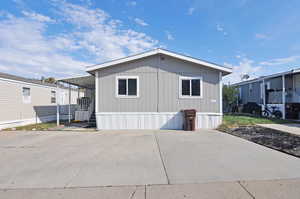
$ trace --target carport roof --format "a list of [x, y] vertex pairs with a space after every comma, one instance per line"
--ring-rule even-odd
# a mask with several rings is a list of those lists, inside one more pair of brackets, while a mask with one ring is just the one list
[[85, 76], [81, 76], [66, 78], [58, 79], [59, 82], [62, 82], [74, 85], [79, 87], [93, 89], [95, 88], [95, 77], [91, 75], [83, 75]]

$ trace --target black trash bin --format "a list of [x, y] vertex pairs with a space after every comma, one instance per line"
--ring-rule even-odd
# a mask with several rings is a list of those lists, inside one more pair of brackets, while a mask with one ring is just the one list
[[188, 110], [183, 110], [184, 114], [184, 130], [189, 131], [195, 131], [195, 127], [196, 123], [195, 125], [196, 115], [196, 110], [194, 109], [186, 109]]

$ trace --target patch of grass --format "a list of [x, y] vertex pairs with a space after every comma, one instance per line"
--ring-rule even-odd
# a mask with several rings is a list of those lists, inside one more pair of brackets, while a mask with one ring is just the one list
[[2, 129], [5, 131], [10, 131], [14, 130], [21, 131], [29, 131], [34, 130], [39, 131], [50, 130], [48, 129], [56, 127], [56, 122], [48, 122], [46, 123], [42, 123], [34, 124], [23, 126], [12, 128]]
[[224, 115], [223, 118], [223, 122], [219, 127], [218, 129], [224, 131], [225, 131], [228, 129], [237, 127], [242, 126], [252, 126], [258, 124], [277, 124], [292, 123], [292, 122], [288, 120], [276, 119], [272, 118], [268, 118], [249, 116], [231, 115]]

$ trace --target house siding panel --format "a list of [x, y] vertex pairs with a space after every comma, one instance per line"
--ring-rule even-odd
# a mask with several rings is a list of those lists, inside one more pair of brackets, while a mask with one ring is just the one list
[[[144, 59], [133, 62], [118, 65], [104, 69], [99, 71], [99, 83], [98, 87], [99, 97], [99, 110], [95, 112], [157, 112], [157, 72], [157, 57], [153, 56]], [[116, 76], [139, 76], [139, 98], [116, 98]]]
[[[43, 118], [49, 118], [55, 119], [56, 113], [56, 104], [51, 103], [51, 91], [56, 91], [58, 89], [55, 87], [51, 87], [32, 84], [26, 84], [28, 83], [9, 81], [11, 80], [0, 79], [0, 117], [0, 130], [3, 125], [12, 121], [31, 120], [34, 122], [39, 120], [43, 122]], [[24, 87], [30, 88], [31, 102], [29, 103], [23, 103], [22, 90], [23, 86]], [[71, 104], [77, 104], [78, 91], [72, 90], [71, 95]], [[63, 104], [68, 104], [69, 100], [68, 93], [68, 89], [59, 89], [61, 93], [63, 93], [66, 95]], [[68, 106], [61, 106], [61, 114], [68, 114]], [[72, 112], [74, 112], [74, 106], [72, 106]]]
[[[219, 72], [215, 70], [210, 69], [203, 67], [173, 58], [164, 56], [164, 60], [161, 62], [160, 66], [159, 82], [160, 86], [159, 95], [159, 112], [175, 112], [179, 111], [183, 109], [195, 109], [199, 112], [219, 112], [220, 109], [219, 104]], [[202, 94], [203, 94], [202, 98], [198, 98], [188, 99], [179, 97], [179, 76], [190, 76], [197, 77], [201, 76], [203, 85], [202, 88], [203, 89]]]
[[[99, 83], [98, 87], [99, 97], [99, 109], [95, 112], [177, 112], [183, 109], [193, 108], [201, 112], [220, 112], [219, 101], [219, 71], [205, 67], [199, 67], [199, 65], [193, 64], [166, 56], [162, 59], [157, 55], [135, 61], [98, 70], [99, 74]], [[179, 99], [179, 76], [203, 76], [203, 99]], [[116, 90], [115, 80], [116, 76], [123, 76], [139, 76], [140, 92], [140, 98], [117, 98], [115, 95]]]

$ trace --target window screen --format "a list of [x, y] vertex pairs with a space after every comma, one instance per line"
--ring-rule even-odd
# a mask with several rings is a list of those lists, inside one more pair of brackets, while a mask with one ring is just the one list
[[182, 95], [188, 95], [189, 97], [190, 93], [190, 80], [182, 80]]
[[190, 81], [192, 81], [192, 96], [200, 96], [200, 80], [198, 79], [194, 79]]
[[56, 91], [51, 91], [51, 103], [56, 103]]
[[128, 80], [125, 79], [119, 79], [118, 82], [118, 94], [121, 95], [126, 95], [127, 88], [126, 84], [127, 85], [126, 81]]
[[128, 95], [132, 96], [136, 96], [137, 94], [137, 79], [128, 79]]

